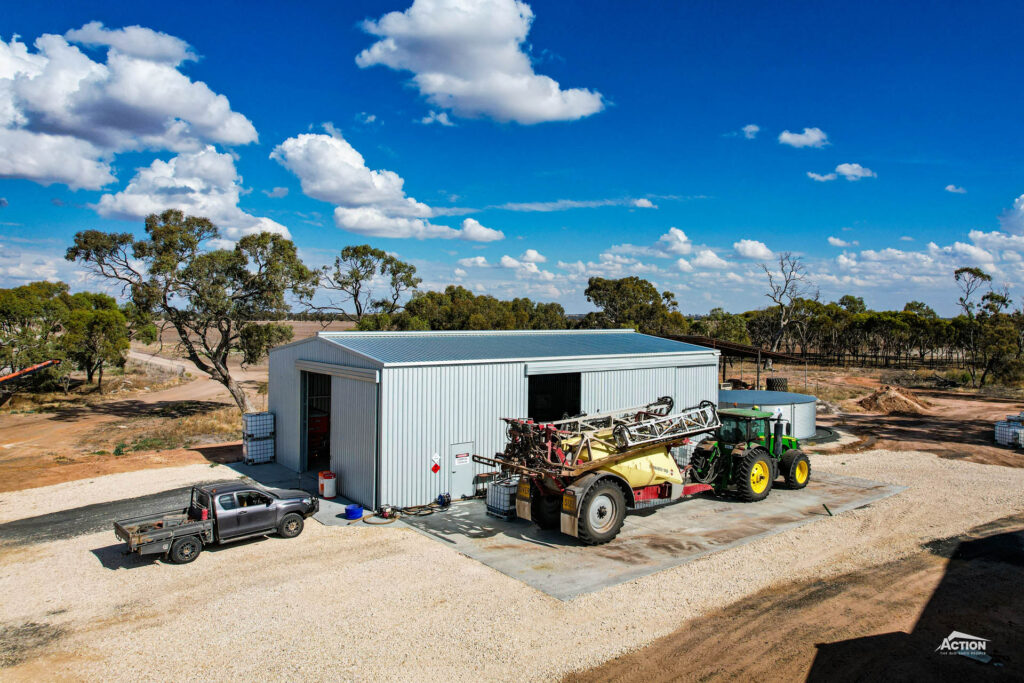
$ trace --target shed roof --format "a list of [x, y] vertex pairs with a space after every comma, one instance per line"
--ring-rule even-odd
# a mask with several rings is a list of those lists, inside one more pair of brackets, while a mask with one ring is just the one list
[[698, 353], [710, 353], [710, 349], [690, 344], [637, 333], [633, 330], [573, 330], [561, 331], [343, 332], [320, 332], [319, 338], [383, 364], [451, 363], [493, 361], [511, 361]]

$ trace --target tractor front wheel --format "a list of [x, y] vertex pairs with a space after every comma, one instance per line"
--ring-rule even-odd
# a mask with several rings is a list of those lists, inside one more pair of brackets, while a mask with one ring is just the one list
[[796, 450], [790, 450], [785, 453], [781, 460], [780, 467], [784, 476], [786, 485], [791, 489], [801, 489], [807, 486], [810, 477], [811, 469], [809, 460], [806, 454]]
[[616, 537], [623, 524], [626, 506], [625, 497], [621, 488], [612, 481], [601, 481], [594, 485], [585, 495], [579, 512], [578, 531], [578, 539], [586, 545], [597, 545], [607, 543]]
[[735, 483], [738, 497], [747, 502], [754, 502], [762, 500], [768, 496], [772, 487], [772, 481], [775, 471], [769, 455], [762, 449], [753, 449], [743, 456], [739, 466], [736, 471]]

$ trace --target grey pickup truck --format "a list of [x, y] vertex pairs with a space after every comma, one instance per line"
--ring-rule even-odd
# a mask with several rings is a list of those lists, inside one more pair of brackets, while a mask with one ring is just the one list
[[239, 482], [225, 482], [192, 487], [190, 505], [183, 509], [117, 521], [113, 524], [116, 537], [127, 543], [128, 551], [143, 555], [160, 554], [176, 563], [183, 564], [193, 561], [206, 545], [223, 543], [273, 533], [290, 539], [302, 533], [305, 519], [319, 510], [319, 499], [305, 491], [266, 489]]

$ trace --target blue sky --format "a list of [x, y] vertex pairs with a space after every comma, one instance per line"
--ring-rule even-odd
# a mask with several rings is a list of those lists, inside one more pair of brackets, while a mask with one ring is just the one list
[[1024, 138], [1021, 134], [1024, 61], [1017, 34], [1024, 12], [1020, 3], [803, 3], [637, 3], [489, 0], [405, 0], [398, 2], [304, 4], [301, 12], [274, 3], [72, 4], [59, 8], [24, 3], [4, 8], [0, 37], [0, 287], [45, 277], [66, 279], [77, 289], [97, 286], [60, 257], [75, 231], [85, 228], [140, 231], [143, 214], [168, 205], [208, 215], [224, 228], [225, 243], [255, 229], [289, 233], [311, 266], [325, 263], [346, 244], [371, 243], [414, 262], [430, 288], [457, 282], [481, 293], [561, 301], [570, 312], [590, 309], [582, 294], [588, 276], [641, 275], [677, 293], [683, 311], [697, 313], [719, 305], [738, 312], [767, 304], [760, 264], [787, 250], [801, 255], [824, 299], [854, 292], [879, 309], [922, 298], [944, 314], [953, 311], [952, 269], [979, 264], [1024, 298]]

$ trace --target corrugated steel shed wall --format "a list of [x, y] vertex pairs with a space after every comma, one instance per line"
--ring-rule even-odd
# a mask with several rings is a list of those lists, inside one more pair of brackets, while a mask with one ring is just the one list
[[377, 406], [378, 383], [335, 376], [331, 378], [332, 384], [330, 450], [330, 468], [338, 478], [338, 492], [343, 496], [366, 507], [373, 508], [376, 472]]
[[[527, 406], [527, 380], [523, 363], [489, 364], [385, 368], [382, 373], [381, 392], [381, 462], [379, 503], [403, 506], [423, 504], [450, 490], [450, 468], [447, 463], [450, 445], [463, 442], [474, 442], [476, 454], [491, 455], [503, 448], [505, 440], [505, 425], [499, 418], [526, 414]], [[439, 454], [441, 468], [437, 475], [430, 471], [433, 453]], [[477, 472], [491, 471], [489, 467], [473, 464]]]
[[301, 409], [300, 372], [295, 366], [295, 360], [306, 360], [374, 369], [377, 365], [338, 346], [314, 337], [304, 341], [275, 348], [269, 353], [268, 394], [268, 411], [275, 413], [275, 446], [277, 462], [296, 471], [300, 468], [300, 424]]
[[[505, 448], [505, 429], [500, 417], [525, 416], [527, 409], [528, 380], [524, 363], [490, 364], [386, 368], [382, 371], [381, 394], [381, 463], [379, 503], [403, 506], [423, 504], [450, 490], [449, 471], [446, 460], [451, 444], [472, 441], [478, 454], [489, 455]], [[717, 357], [708, 355], [706, 365], [583, 372], [581, 378], [581, 410], [594, 412], [644, 404], [664, 395], [674, 396], [677, 409], [693, 406], [704, 400], [717, 401]], [[441, 470], [436, 475], [430, 471], [434, 452], [441, 458]], [[478, 473], [490, 471], [488, 466], [474, 465]]]
[[675, 397], [677, 368], [659, 368], [605, 371], [581, 373], [581, 410], [590, 413], [603, 412], [645, 404], [666, 395]]

